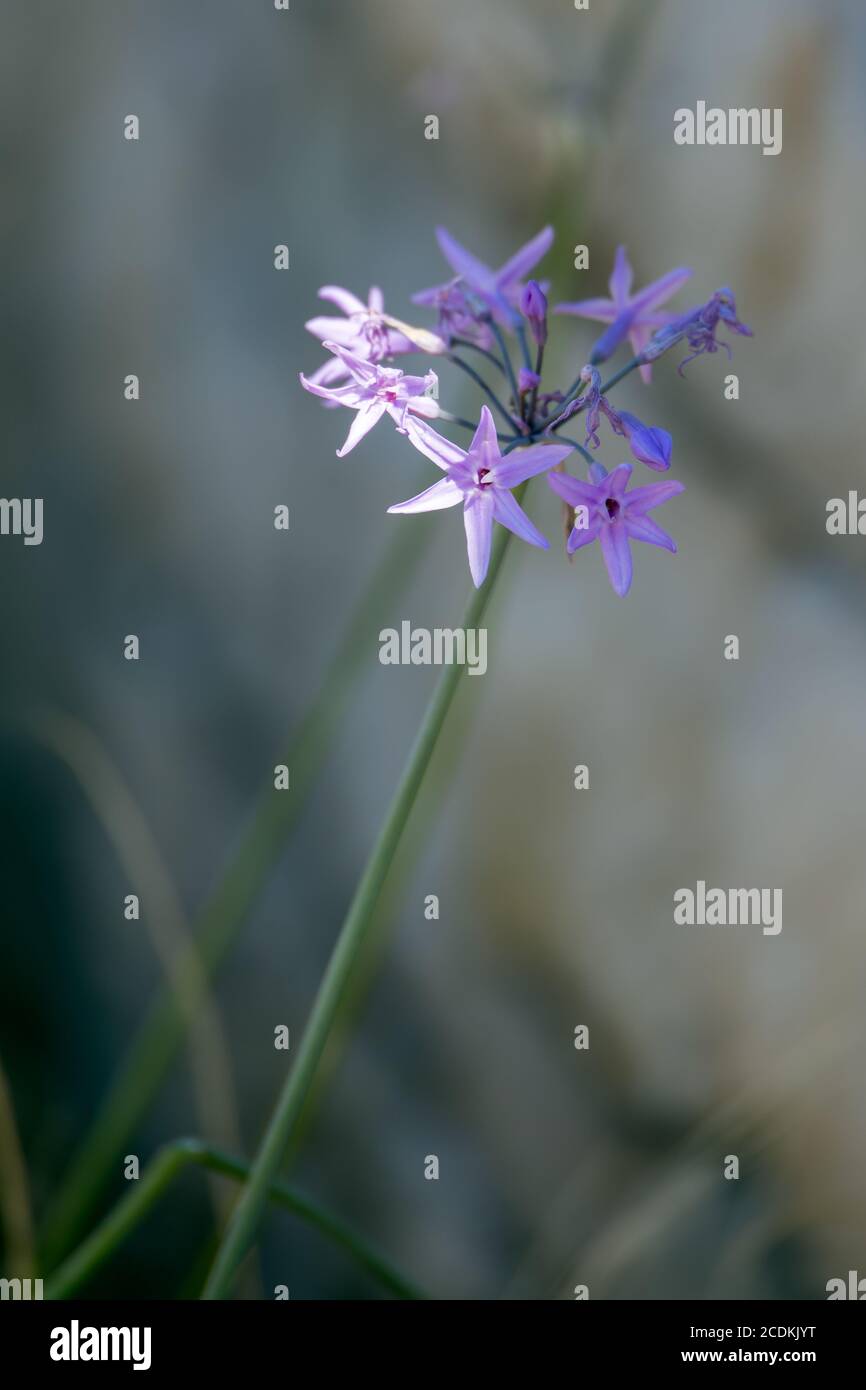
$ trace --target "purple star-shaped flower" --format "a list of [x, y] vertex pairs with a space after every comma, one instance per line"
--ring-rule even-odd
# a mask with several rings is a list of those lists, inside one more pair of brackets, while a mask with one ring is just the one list
[[386, 412], [403, 432], [408, 411], [435, 419], [440, 413], [438, 402], [430, 393], [437, 387], [437, 376], [432, 370], [425, 377], [408, 375], [399, 369], [381, 366], [378, 362], [369, 362], [334, 343], [327, 342], [323, 345], [332, 352], [350, 377], [349, 385], [330, 389], [300, 373], [300, 380], [306, 390], [334, 404], [348, 407], [357, 411], [345, 443], [336, 451], [338, 457], [344, 457], [370, 431]]
[[548, 483], [556, 493], [576, 509], [574, 527], [566, 543], [569, 555], [598, 539], [612, 587], [622, 597], [628, 592], [632, 579], [632, 560], [629, 541], [638, 540], [676, 552], [676, 542], [646, 514], [685, 489], [680, 482], [670, 481], [626, 490], [633, 466], [624, 462], [609, 474], [600, 463], [592, 463], [589, 469], [589, 482], [584, 482], [565, 473], [550, 473]]
[[469, 565], [474, 584], [479, 588], [486, 577], [490, 556], [493, 522], [497, 521], [529, 544], [546, 549], [550, 544], [528, 518], [512, 494], [511, 489], [529, 478], [563, 461], [573, 449], [567, 445], [534, 445], [505, 456], [500, 453], [493, 416], [486, 405], [481, 408], [480, 421], [467, 451], [440, 435], [423, 421], [406, 416], [406, 434], [417, 449], [447, 472], [447, 477], [413, 498], [387, 508], [390, 513], [414, 513], [448, 508], [463, 503]]
[[[436, 228], [437, 240], [445, 258], [462, 282], [464, 287], [484, 303], [498, 323], [511, 330], [520, 322], [519, 305], [523, 286], [522, 281], [549, 250], [554, 238], [553, 228], [548, 226], [531, 239], [496, 271], [477, 259], [467, 250], [443, 227]], [[453, 281], [413, 296], [414, 303], [436, 303], [435, 296], [453, 288]]]
[[[677, 316], [669, 311], [659, 312], [659, 306], [672, 296], [691, 276], [692, 270], [682, 267], [673, 270], [635, 294], [631, 293], [633, 271], [623, 245], [616, 250], [614, 268], [609, 281], [611, 299], [597, 298], [555, 305], [554, 312], [573, 314], [611, 325], [593, 347], [594, 361], [605, 361], [624, 337], [628, 336], [635, 355], [639, 355], [650, 338], [653, 329], [669, 324]], [[651, 381], [651, 369], [645, 362], [639, 369], [644, 382]]]
[[[334, 286], [324, 286], [318, 290], [318, 297], [334, 303], [346, 317], [318, 316], [306, 321], [305, 328], [322, 341], [339, 344], [357, 356], [371, 362], [379, 362], [385, 358], [424, 351], [434, 353], [444, 353], [446, 344], [431, 334], [422, 334], [385, 314], [382, 290], [372, 286], [366, 306], [353, 292]], [[343, 361], [335, 356], [317, 369], [308, 380], [314, 384], [328, 386], [344, 380], [350, 375]], [[418, 340], [413, 341], [404, 330], [417, 334]]]

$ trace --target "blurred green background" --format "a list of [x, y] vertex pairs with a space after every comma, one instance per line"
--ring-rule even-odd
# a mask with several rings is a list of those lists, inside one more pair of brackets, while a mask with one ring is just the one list
[[[121, 1159], [191, 1133], [251, 1155], [288, 1064], [272, 1033], [283, 1022], [295, 1041], [437, 673], [378, 664], [380, 627], [459, 625], [470, 585], [457, 517], [387, 518], [384, 508], [431, 482], [431, 467], [383, 425], [344, 461], [334, 457], [346, 427], [298, 387], [324, 354], [304, 329], [320, 285], [382, 286], [391, 312], [421, 321], [408, 296], [447, 277], [432, 231], [439, 222], [492, 265], [550, 221], [558, 240], [544, 267], [557, 301], [604, 293], [615, 246], [625, 242], [641, 284], [682, 263], [696, 273], [675, 304], [687, 307], [728, 283], [756, 338], [734, 342], [740, 401], [723, 399], [724, 355], [693, 362], [683, 382], [666, 358], [650, 392], [630, 378], [616, 400], [674, 434], [677, 558], [640, 546], [630, 597], [612, 595], [599, 556], [512, 550], [489, 616], [489, 673], [462, 688], [380, 911], [381, 937], [292, 1164], [292, 1182], [349, 1221], [435, 1298], [567, 1298], [583, 1282], [594, 1298], [823, 1298], [826, 1279], [866, 1268], [864, 1019], [866, 568], [862, 537], [827, 537], [824, 506], [862, 479], [865, 11], [853, 1], [594, 0], [585, 14], [566, 0], [298, 0], [282, 15], [266, 0], [82, 0], [0, 6], [3, 495], [45, 498], [45, 543], [0, 540], [3, 663], [0, 1032], [0, 1182], [5, 1274], [18, 1271], [180, 939], [220, 881], [397, 528], [422, 550], [378, 599], [322, 774], [199, 1014], [200, 1026], [114, 1162], [98, 1213], [126, 1190]], [[213, 1190], [190, 1171], [85, 1292], [113, 1297], [193, 1297], [214, 1236]], [[240, 1295], [330, 1299], [379, 1297], [367, 1274], [292, 1216], [272, 1211]], [[783, 933], [676, 928], [671, 895], [697, 881], [784, 889]], [[784, 108], [784, 152], [674, 146], [673, 110], [707, 104]], [[560, 319], [550, 352], [563, 386], [583, 363], [594, 328]], [[478, 410], [470, 383], [443, 368], [441, 400], [462, 415]], [[550, 537], [559, 536], [557, 502], [536, 484], [528, 508]], [[141, 886], [142, 920], [123, 919], [133, 877]], [[125, 634], [140, 635], [141, 661], [122, 660]], [[274, 272], [274, 244], [290, 246], [291, 271]], [[574, 764], [589, 764], [590, 791], [573, 791]], [[291, 506], [291, 532], [273, 530], [277, 504]], [[740, 636], [740, 662], [722, 660], [726, 634]], [[740, 1181], [721, 1178], [726, 1154], [740, 1155]], [[128, 372], [141, 376], [141, 401], [123, 399]], [[590, 245], [590, 270], [573, 270], [575, 244]], [[137, 144], [121, 138], [128, 112], [142, 122]], [[424, 1180], [425, 1155], [440, 1157], [439, 1182]], [[571, 1044], [579, 1023], [591, 1027], [588, 1053]], [[440, 116], [439, 142], [423, 139], [428, 113]], [[440, 921], [423, 917], [429, 893], [440, 895]]]

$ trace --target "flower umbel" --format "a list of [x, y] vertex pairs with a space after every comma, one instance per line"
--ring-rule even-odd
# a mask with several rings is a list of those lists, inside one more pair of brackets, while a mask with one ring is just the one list
[[561, 497], [575, 508], [575, 524], [567, 541], [567, 550], [570, 555], [598, 539], [612, 587], [622, 597], [628, 592], [632, 581], [632, 561], [629, 540], [638, 540], [676, 552], [676, 545], [672, 538], [647, 515], [649, 511], [685, 490], [682, 483], [671, 481], [626, 490], [634, 467], [625, 462], [608, 474], [602, 465], [594, 462], [589, 468], [589, 480], [585, 482], [564, 473], [555, 472], [548, 475], [549, 486]]
[[407, 435], [416, 448], [447, 471], [447, 477], [413, 498], [388, 508], [389, 513], [412, 513], [449, 508], [462, 502], [470, 570], [475, 587], [480, 587], [487, 574], [494, 519], [530, 544], [547, 550], [549, 543], [528, 518], [510, 490], [531, 477], [560, 463], [573, 451], [571, 445], [532, 445], [506, 458], [500, 453], [494, 420], [487, 405], [481, 407], [480, 420], [467, 452], [446, 440], [429, 426], [417, 421], [407, 422]]
[[[608, 298], [559, 303], [554, 312], [601, 321], [605, 329], [567, 389], [550, 377], [546, 347], [551, 325], [546, 284], [530, 277], [554, 239], [551, 227], [543, 228], [498, 269], [485, 265], [440, 226], [435, 235], [454, 276], [443, 284], [415, 294], [413, 300], [438, 312], [437, 332], [415, 327], [385, 312], [381, 290], [372, 289], [366, 304], [346, 290], [326, 285], [319, 294], [337, 305], [345, 317], [312, 318], [307, 325], [329, 351], [332, 358], [310, 376], [301, 375], [302, 386], [330, 407], [349, 407], [356, 415], [338, 456], [346, 456], [383, 418], [446, 475], [417, 495], [387, 509], [395, 514], [463, 507], [470, 572], [477, 588], [488, 574], [495, 521], [534, 547], [548, 549], [548, 541], [524, 512], [512, 490], [538, 473], [548, 472], [551, 489], [565, 502], [568, 555], [598, 539], [615, 593], [627, 594], [632, 580], [631, 540], [676, 550], [674, 543], [648, 513], [683, 490], [678, 481], [628, 489], [633, 465], [621, 464], [610, 473], [592, 455], [603, 446], [602, 422], [627, 444], [636, 462], [659, 472], [671, 468], [671, 433], [612, 403], [611, 393], [624, 377], [637, 369], [648, 382], [651, 365], [678, 342], [691, 349], [679, 369], [696, 356], [730, 346], [716, 337], [722, 327], [749, 337], [752, 330], [738, 319], [733, 291], [721, 288], [705, 303], [679, 315], [662, 307], [693, 273], [679, 266], [634, 293], [632, 268], [622, 245], [617, 249]], [[392, 363], [397, 356], [425, 352], [452, 365], [464, 384], [468, 376], [484, 400], [469, 417], [446, 410], [439, 402], [440, 381], [435, 372], [409, 376]], [[599, 366], [628, 339], [634, 357], [603, 382]], [[590, 465], [586, 482], [563, 473], [565, 458], [577, 449]], [[432, 419], [449, 429], [468, 429], [472, 440], [465, 449], [431, 426]], [[570, 421], [584, 415], [583, 443], [565, 436]], [[503, 328], [518, 339], [516, 355]]]

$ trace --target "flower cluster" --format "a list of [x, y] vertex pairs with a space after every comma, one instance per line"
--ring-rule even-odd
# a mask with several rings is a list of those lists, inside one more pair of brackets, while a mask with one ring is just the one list
[[[545, 473], [550, 487], [567, 505], [567, 554], [598, 541], [614, 592], [625, 596], [632, 580], [631, 540], [641, 541], [676, 552], [676, 544], [648, 513], [684, 490], [682, 483], [670, 481], [628, 488], [634, 465], [622, 462], [609, 473], [597, 459], [602, 419], [615, 436], [624, 439], [634, 460], [653, 470], [666, 471], [671, 465], [672, 435], [611, 404], [608, 393], [634, 369], [649, 384], [654, 362], [679, 342], [691, 349], [678, 368], [702, 354], [731, 346], [716, 336], [720, 328], [751, 337], [751, 330], [738, 320], [734, 294], [722, 287], [706, 302], [681, 315], [661, 307], [689, 280], [692, 271], [680, 267], [634, 293], [633, 273], [624, 248], [618, 248], [609, 285], [611, 297], [556, 304], [551, 312], [598, 321], [605, 327], [568, 390], [542, 389], [549, 325], [548, 282], [527, 278], [552, 245], [553, 231], [548, 226], [497, 270], [485, 265], [440, 227], [436, 238], [453, 275], [442, 284], [415, 294], [412, 302], [437, 311], [435, 330], [415, 327], [386, 313], [382, 291], [371, 288], [366, 304], [347, 290], [328, 285], [318, 292], [344, 315], [315, 317], [306, 324], [331, 356], [301, 384], [331, 407], [345, 407], [356, 412], [338, 456], [344, 457], [386, 414], [410, 444], [445, 475], [415, 497], [387, 508], [390, 513], [413, 513], [462, 506], [470, 571], [476, 587], [485, 582], [495, 522], [530, 544], [547, 550], [549, 543], [519, 505], [524, 484], [534, 475]], [[477, 422], [452, 415], [440, 405], [437, 372], [410, 375], [392, 364], [394, 359], [418, 354], [438, 358], [463, 370], [485, 396]], [[627, 339], [635, 355], [604, 384], [600, 368]], [[432, 426], [433, 419], [473, 432], [464, 450]], [[565, 460], [576, 453], [589, 464], [585, 481], [565, 471]], [[498, 374], [495, 386], [462, 355], [469, 349]], [[583, 415], [584, 441], [564, 437], [561, 427]]]

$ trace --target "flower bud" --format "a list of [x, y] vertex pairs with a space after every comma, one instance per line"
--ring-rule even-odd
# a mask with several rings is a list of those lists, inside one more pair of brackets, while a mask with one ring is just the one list
[[548, 301], [538, 282], [534, 280], [529, 280], [521, 293], [520, 302], [520, 308], [528, 323], [534, 340], [538, 346], [543, 346], [547, 339], [547, 323]]
[[524, 367], [520, 367], [518, 374], [518, 389], [520, 394], [524, 394], [539, 386], [541, 379], [537, 374]]

